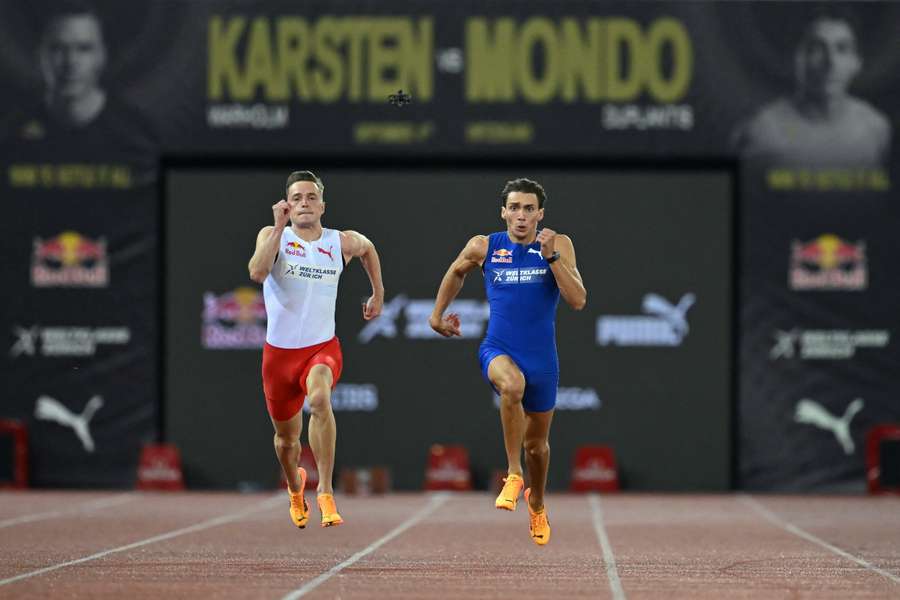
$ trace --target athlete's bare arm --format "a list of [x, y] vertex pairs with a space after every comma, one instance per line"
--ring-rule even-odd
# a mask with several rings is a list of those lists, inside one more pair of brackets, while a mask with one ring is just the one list
[[285, 228], [290, 221], [290, 209], [286, 200], [282, 200], [272, 206], [273, 212], [274, 226], [264, 226], [258, 234], [255, 251], [248, 264], [250, 278], [257, 283], [261, 283], [265, 280], [272, 268], [278, 252], [280, 239]]
[[373, 243], [365, 236], [355, 231], [347, 230], [340, 233], [342, 253], [347, 264], [354, 257], [359, 257], [364, 269], [368, 276], [372, 289], [372, 294], [363, 307], [363, 316], [365, 320], [370, 320], [380, 315], [382, 310], [384, 299], [384, 290], [379, 256]]
[[538, 234], [536, 240], [541, 243], [541, 254], [546, 258], [551, 257], [554, 251], [559, 251], [560, 258], [549, 265], [556, 280], [562, 297], [574, 310], [580, 310], [585, 306], [587, 293], [580, 274], [577, 268], [573, 243], [569, 237], [544, 227]]
[[429, 319], [429, 323], [434, 330], [445, 337], [461, 336], [459, 315], [451, 313], [444, 317], [443, 313], [456, 297], [463, 285], [466, 275], [471, 271], [481, 266], [485, 259], [488, 246], [488, 237], [483, 235], [478, 235], [470, 239], [462, 251], [449, 267], [441, 282], [432, 314]]

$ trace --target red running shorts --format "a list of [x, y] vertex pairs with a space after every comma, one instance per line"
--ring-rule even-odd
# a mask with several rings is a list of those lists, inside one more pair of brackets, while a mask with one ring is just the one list
[[337, 383], [342, 371], [343, 360], [339, 339], [335, 337], [330, 340], [313, 346], [293, 349], [279, 348], [266, 343], [263, 348], [262, 371], [263, 386], [268, 412], [273, 419], [283, 421], [294, 417], [302, 408], [307, 393], [306, 382], [311, 370], [315, 365], [324, 364], [330, 368], [333, 376], [332, 390]]

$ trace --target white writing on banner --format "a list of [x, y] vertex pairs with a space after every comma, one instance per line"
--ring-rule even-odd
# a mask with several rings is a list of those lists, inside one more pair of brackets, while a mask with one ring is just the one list
[[[379, 406], [378, 388], [373, 384], [338, 383], [331, 394], [331, 402], [332, 410], [336, 412], [375, 412]], [[302, 408], [308, 414], [311, 409], [307, 401]]]
[[[555, 408], [556, 410], [567, 411], [599, 410], [602, 404], [598, 394], [596, 390], [592, 388], [570, 387], [558, 387]], [[500, 396], [493, 394], [494, 407], [499, 408], [500, 404]]]
[[690, 329], [687, 319], [687, 313], [697, 299], [693, 293], [687, 293], [674, 305], [658, 294], [648, 293], [643, 297], [642, 310], [647, 314], [638, 316], [629, 316], [607, 315], [599, 317], [596, 322], [596, 343], [601, 346], [613, 345], [626, 346], [680, 346]]
[[22, 355], [31, 356], [40, 355], [45, 357], [94, 356], [99, 345], [123, 345], [129, 343], [131, 336], [130, 328], [124, 327], [43, 327], [36, 325], [28, 328], [13, 326], [13, 333], [17, 340], [10, 349], [10, 356], [15, 357]]
[[799, 354], [799, 358], [806, 360], [839, 360], [852, 358], [860, 348], [885, 348], [890, 341], [890, 332], [885, 330], [813, 330], [793, 329], [789, 331], [775, 331], [775, 345], [771, 348], [769, 355], [771, 360], [795, 358]]
[[[444, 338], [432, 330], [428, 321], [434, 307], [435, 299], [409, 299], [405, 294], [400, 294], [384, 304], [381, 315], [365, 325], [358, 335], [359, 342], [365, 344], [378, 336], [393, 339], [400, 336], [410, 339], [476, 339], [482, 337], [490, 314], [488, 301], [462, 299], [454, 301], [447, 309], [446, 314], [455, 313], [459, 315], [461, 336], [452, 338]], [[404, 323], [402, 327], [398, 323], [402, 315]]]

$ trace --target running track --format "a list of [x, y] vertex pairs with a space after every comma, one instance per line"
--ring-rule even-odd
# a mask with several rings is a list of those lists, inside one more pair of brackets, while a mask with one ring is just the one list
[[57, 492], [0, 492], [0, 598], [62, 597], [69, 598], [315, 598], [342, 599], [497, 598], [705, 599], [734, 598], [797, 599], [900, 598], [900, 498], [848, 496], [645, 495], [548, 495], [552, 537], [549, 546], [537, 547], [529, 540], [524, 502], [514, 514], [492, 508], [493, 498], [485, 493], [337, 497], [346, 525], [326, 530], [314, 525], [299, 531], [289, 522], [286, 494]]

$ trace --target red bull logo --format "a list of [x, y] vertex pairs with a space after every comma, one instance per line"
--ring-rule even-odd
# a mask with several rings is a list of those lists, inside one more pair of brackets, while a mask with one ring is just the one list
[[107, 287], [109, 278], [108, 259], [105, 239], [101, 238], [94, 240], [74, 231], [66, 231], [50, 239], [35, 238], [33, 242], [32, 269], [32, 284], [36, 287]]
[[512, 263], [512, 258], [513, 252], [509, 250], [500, 248], [494, 251], [492, 254], [490, 262], [493, 263]]
[[298, 256], [302, 257], [306, 255], [305, 249], [301, 243], [292, 241], [286, 243], [284, 250], [285, 254], [293, 256]]
[[261, 292], [257, 289], [248, 287], [239, 287], [232, 291], [217, 295], [211, 292], [206, 292], [203, 299], [202, 330], [202, 344], [206, 349], [250, 349], [261, 348], [265, 340], [266, 330], [266, 314], [264, 302]]
[[848, 242], [833, 234], [824, 234], [808, 242], [793, 241], [792, 246], [790, 273], [790, 288], [797, 290], [863, 290], [867, 288], [867, 262], [864, 241], [854, 243]]

